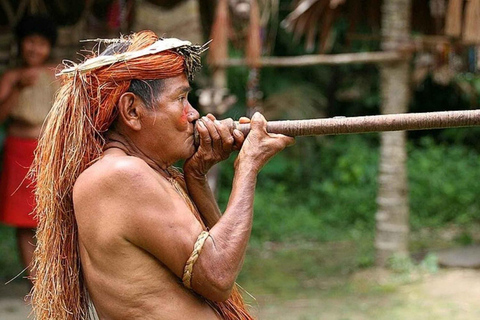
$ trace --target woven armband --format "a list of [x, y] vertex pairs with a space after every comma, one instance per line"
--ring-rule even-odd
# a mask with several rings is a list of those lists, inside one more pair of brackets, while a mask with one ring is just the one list
[[199, 256], [201, 252], [205, 242], [209, 235], [209, 232], [205, 231], [202, 231], [195, 242], [193, 251], [186, 263], [184, 270], [182, 279], [184, 286], [189, 289], [193, 288], [191, 286], [191, 282], [193, 267]]

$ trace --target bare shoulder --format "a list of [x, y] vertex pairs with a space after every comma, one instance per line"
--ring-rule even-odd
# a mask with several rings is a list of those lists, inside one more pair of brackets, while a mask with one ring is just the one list
[[153, 184], [157, 185], [161, 181], [152, 169], [142, 160], [138, 158], [130, 156], [107, 156], [99, 160], [81, 174], [76, 181], [74, 188], [74, 195], [80, 196], [85, 195], [91, 199], [91, 196], [95, 197], [103, 194], [103, 196], [114, 193], [121, 193], [136, 190], [137, 195], [140, 190], [149, 188]]
[[[108, 225], [114, 234], [120, 235], [124, 238], [130, 238], [133, 231], [132, 227], [140, 223], [145, 223], [152, 217], [160, 215], [163, 211], [157, 208], [168, 207], [171, 200], [168, 182], [142, 160], [138, 158], [129, 156], [105, 156], [86, 170], [78, 177], [73, 190], [73, 199], [75, 214], [78, 224], [92, 228]], [[92, 221], [96, 221], [96, 226], [91, 225]]]

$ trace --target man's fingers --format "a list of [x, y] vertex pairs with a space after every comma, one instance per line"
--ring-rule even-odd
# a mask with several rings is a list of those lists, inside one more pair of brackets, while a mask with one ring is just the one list
[[207, 128], [210, 135], [213, 147], [213, 148], [217, 149], [222, 148], [222, 142], [221, 137], [218, 131], [217, 130], [216, 126], [212, 120], [208, 117], [202, 117], [202, 119]]
[[199, 134], [200, 138], [200, 148], [201, 148], [207, 152], [211, 152], [212, 146], [212, 140], [210, 136], [209, 132], [203, 120], [199, 119], [197, 122], [197, 130]]
[[245, 137], [243, 133], [239, 130], [235, 129], [234, 128], [233, 135], [235, 139], [233, 147], [233, 150], [240, 150], [242, 146], [245, 139]]
[[208, 118], [213, 121], [217, 120], [216, 119], [216, 118], [213, 114], [209, 113], [205, 116]]
[[222, 142], [222, 147], [224, 152], [230, 153], [232, 150], [235, 140], [231, 133], [229, 128], [224, 124], [219, 121], [215, 120], [214, 123], [217, 129], [217, 131], [220, 135]]
[[[231, 132], [227, 125], [217, 120], [213, 114], [207, 114], [206, 118], [212, 122], [207, 124], [209, 130], [214, 127], [215, 129], [214, 134], [211, 133], [213, 140], [213, 144], [215, 148], [221, 147], [221, 151], [229, 153], [233, 150], [234, 139]], [[213, 124], [213, 126], [208, 126], [208, 124]]]
[[250, 123], [250, 119], [246, 117], [240, 117], [239, 121], [237, 121], [241, 124], [243, 124]]

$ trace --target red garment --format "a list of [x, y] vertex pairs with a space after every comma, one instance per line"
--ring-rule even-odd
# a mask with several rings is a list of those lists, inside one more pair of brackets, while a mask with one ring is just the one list
[[25, 178], [34, 159], [34, 151], [37, 145], [37, 139], [30, 139], [14, 137], [7, 137], [4, 146], [4, 154], [3, 163], [0, 181], [0, 222], [16, 227], [33, 228], [37, 227], [37, 222], [32, 213], [35, 206], [35, 201], [33, 192], [35, 188], [32, 184], [31, 180]]

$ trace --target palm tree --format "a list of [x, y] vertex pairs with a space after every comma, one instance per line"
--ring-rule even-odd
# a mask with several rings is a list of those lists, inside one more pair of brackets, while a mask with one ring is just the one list
[[[376, 265], [385, 266], [389, 258], [394, 254], [408, 254], [409, 217], [407, 171], [406, 166], [406, 132], [401, 132], [381, 132], [380, 163], [378, 182], [376, 225], [376, 237], [375, 241], [376, 255]], [[382, 114], [403, 113], [407, 111], [410, 98], [409, 82], [410, 76], [409, 61], [405, 61], [385, 66], [380, 67], [381, 79], [381, 87], [382, 103], [381, 110]], [[382, 9], [382, 43], [384, 50], [393, 50], [408, 42], [410, 31], [411, 0], [385, 0]]]
[[[409, 216], [409, 209], [406, 164], [406, 132], [387, 132], [381, 134], [381, 148], [380, 167], [378, 180], [379, 186], [377, 197], [378, 210], [376, 215], [377, 229], [375, 244], [376, 252], [376, 265], [385, 266], [388, 259], [392, 254], [407, 254], [408, 250]], [[328, 51], [329, 35], [335, 20], [341, 13], [341, 4], [350, 5], [356, 8], [364, 2], [359, 0], [355, 1], [337, 0], [298, 0], [294, 9], [281, 24], [294, 34], [294, 38], [299, 39], [304, 36], [307, 50], [315, 49], [315, 39], [318, 39], [318, 51], [323, 52]], [[410, 98], [409, 86], [410, 76], [409, 61], [405, 60], [400, 62], [380, 65], [382, 105], [381, 110], [383, 114], [403, 113], [407, 111]], [[409, 44], [412, 0], [383, 0], [382, 9], [382, 45], [384, 50], [401, 50], [404, 46]], [[381, 1], [371, 1], [371, 5], [380, 5]], [[350, 10], [354, 17], [360, 13]]]

